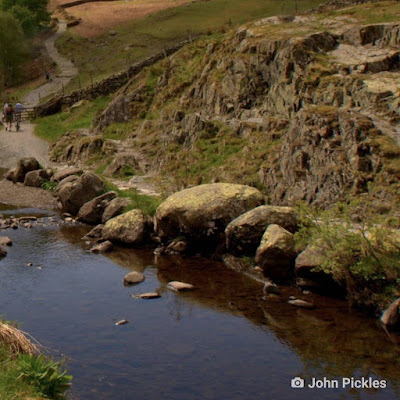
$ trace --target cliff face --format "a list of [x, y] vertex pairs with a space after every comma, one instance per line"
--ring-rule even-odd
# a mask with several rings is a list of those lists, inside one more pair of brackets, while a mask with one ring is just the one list
[[294, 17], [273, 17], [252, 23], [224, 37], [197, 41], [139, 74], [115, 96], [105, 111], [94, 120], [93, 131], [97, 136], [115, 131], [116, 123], [128, 124], [129, 132], [118, 155], [131, 154], [148, 161], [142, 173], [155, 171], [177, 187], [209, 181], [232, 181], [254, 185], [263, 188], [274, 204], [291, 204], [300, 199], [313, 203], [329, 204], [351, 194], [366, 191], [368, 182], [375, 181], [397, 184], [400, 172], [397, 167], [399, 134], [400, 48], [400, 24], [390, 23], [361, 26], [353, 15], [329, 16], [314, 15]]

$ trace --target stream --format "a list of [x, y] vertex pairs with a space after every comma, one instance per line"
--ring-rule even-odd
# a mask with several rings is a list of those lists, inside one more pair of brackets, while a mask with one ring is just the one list
[[[28, 332], [52, 353], [61, 358], [66, 357], [68, 370], [75, 378], [68, 397], [72, 400], [131, 400], [138, 399], [205, 400], [225, 399], [236, 400], [283, 399], [399, 399], [400, 357], [398, 337], [386, 334], [375, 319], [348, 308], [344, 301], [315, 295], [304, 295], [293, 288], [283, 288], [281, 295], [263, 300], [261, 286], [248, 278], [228, 269], [221, 263], [198, 257], [190, 258], [154, 255], [152, 250], [117, 249], [108, 256], [91, 254], [80, 239], [90, 228], [63, 224], [57, 214], [31, 209], [2, 210], [3, 215], [38, 215], [40, 223], [29, 229], [6, 230], [1, 233], [12, 238], [13, 244], [5, 258], [0, 261], [0, 300], [2, 317], [22, 322], [22, 330]], [[371, 389], [341, 388], [343, 377], [368, 378], [385, 381], [386, 388]], [[291, 379], [298, 376], [306, 379], [306, 386], [313, 378], [338, 380], [339, 388], [290, 388]], [[314, 300], [318, 307], [314, 310], [299, 309], [288, 304], [287, 299], [291, 294]], [[165, 287], [171, 279], [195, 284], [196, 290], [184, 293], [173, 293]], [[130, 271], [142, 271], [146, 278], [141, 284], [129, 287], [123, 286], [123, 276]], [[139, 300], [129, 295], [155, 291], [161, 292], [161, 299]], [[130, 322], [119, 327], [114, 324], [124, 318]]]

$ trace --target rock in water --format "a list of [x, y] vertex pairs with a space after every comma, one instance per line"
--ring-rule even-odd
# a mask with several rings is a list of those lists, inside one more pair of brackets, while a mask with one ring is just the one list
[[137, 295], [131, 295], [131, 297], [139, 299], [153, 299], [162, 297], [159, 294], [155, 292], [150, 292], [152, 293], [145, 293]]
[[381, 322], [386, 326], [390, 326], [391, 327], [397, 325], [399, 322], [399, 316], [400, 298], [398, 298], [390, 304], [388, 308], [383, 312], [380, 318]]
[[140, 244], [149, 239], [153, 226], [151, 218], [149, 217], [140, 210], [133, 210], [113, 218], [107, 221], [103, 229], [103, 238], [115, 242], [119, 242], [127, 244]]
[[230, 222], [225, 231], [227, 248], [230, 253], [237, 254], [243, 254], [254, 255], [264, 233], [270, 224], [276, 224], [293, 233], [298, 229], [297, 220], [297, 215], [292, 207], [283, 207], [267, 205], [263, 205], [255, 208], [241, 215], [237, 218]]
[[217, 247], [219, 243], [216, 239], [224, 232], [227, 225], [235, 218], [247, 211], [264, 203], [264, 197], [258, 190], [252, 187], [243, 185], [223, 183], [201, 185], [175, 193], [159, 206], [156, 212], [155, 219], [156, 232], [163, 241], [183, 236], [194, 245], [205, 241], [211, 246]]
[[139, 283], [145, 280], [145, 278], [143, 274], [139, 272], [134, 271], [129, 273], [124, 277], [124, 284], [129, 285], [131, 285]]
[[90, 251], [94, 253], [100, 253], [109, 252], [113, 250], [113, 246], [112, 242], [108, 241], [105, 241], [101, 243], [92, 247]]
[[170, 281], [167, 285], [168, 288], [174, 291], [186, 291], [193, 290], [195, 287], [192, 285], [187, 283], [176, 281]]
[[9, 237], [5, 236], [1, 236], [0, 239], [0, 246], [12, 246], [12, 241]]
[[312, 303], [303, 300], [297, 299], [293, 299], [295, 300], [289, 300], [288, 303], [294, 306], [302, 308], [310, 309], [314, 309], [315, 307], [316, 306]]
[[130, 321], [128, 321], [124, 319], [122, 320], [121, 320], [115, 323], [116, 327], [117, 326], [123, 325], [128, 323]]
[[296, 255], [294, 243], [293, 234], [278, 225], [273, 224], [268, 227], [263, 236], [259, 247], [256, 254], [256, 262], [263, 270], [265, 274], [273, 279], [280, 280], [287, 279], [293, 276], [294, 272], [294, 262]]
[[101, 223], [104, 211], [111, 201], [117, 197], [117, 192], [111, 191], [96, 197], [83, 205], [78, 212], [78, 216], [80, 220], [86, 223], [91, 224], [97, 224]]

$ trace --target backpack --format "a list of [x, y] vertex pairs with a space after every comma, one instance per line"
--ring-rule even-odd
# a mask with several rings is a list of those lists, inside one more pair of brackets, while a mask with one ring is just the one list
[[6, 115], [12, 115], [13, 113], [13, 108], [10, 106], [8, 106], [6, 110]]

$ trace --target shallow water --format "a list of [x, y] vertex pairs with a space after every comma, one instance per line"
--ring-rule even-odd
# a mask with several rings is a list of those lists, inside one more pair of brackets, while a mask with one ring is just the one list
[[[213, 261], [199, 258], [155, 257], [150, 250], [121, 249], [107, 257], [89, 253], [79, 239], [88, 228], [54, 225], [4, 231], [14, 242], [7, 257], [0, 261], [0, 296], [1, 312], [6, 318], [23, 322], [22, 329], [28, 332], [54, 353], [63, 354], [69, 358], [68, 369], [74, 377], [70, 398], [82, 400], [185, 399], [278, 399], [399, 399], [400, 357], [397, 337], [387, 335], [372, 318], [349, 310], [343, 301], [312, 296], [318, 307], [315, 311], [298, 309], [286, 303], [288, 296], [295, 295], [308, 299], [293, 288], [284, 289], [282, 296], [263, 300], [261, 286]], [[291, 389], [290, 382], [294, 376], [302, 376], [309, 383], [312, 378], [372, 377], [386, 380], [388, 388], [382, 389]], [[193, 292], [175, 293], [165, 289], [169, 280], [180, 280], [194, 284], [197, 288]], [[145, 272], [146, 281], [134, 287], [124, 287], [122, 281], [125, 274], [133, 270]], [[159, 290], [162, 295], [161, 299], [147, 300], [133, 299], [130, 294]], [[14, 214], [32, 214], [35, 210], [10, 210]], [[127, 319], [129, 324], [114, 326], [119, 319]]]

